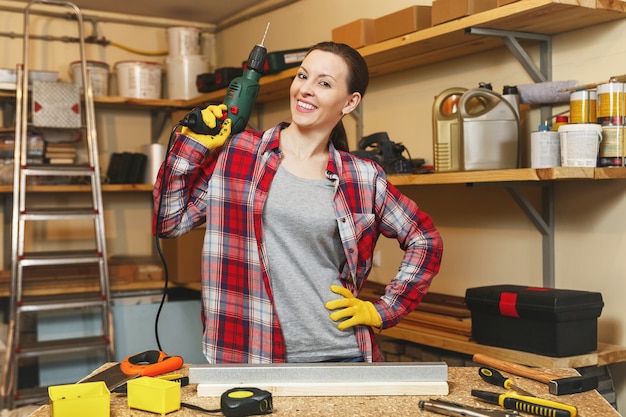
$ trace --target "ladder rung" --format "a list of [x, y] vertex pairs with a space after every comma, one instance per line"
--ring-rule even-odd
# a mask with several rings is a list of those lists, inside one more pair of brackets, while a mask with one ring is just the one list
[[26, 176], [91, 176], [94, 172], [93, 166], [85, 165], [29, 165], [22, 168], [21, 173]]
[[20, 389], [16, 394], [13, 402], [16, 407], [29, 404], [34, 404], [47, 403], [49, 400], [48, 390], [47, 392], [48, 387], [36, 387], [32, 388]]
[[94, 293], [79, 293], [68, 296], [40, 296], [24, 297], [21, 301], [18, 307], [21, 312], [49, 311], [54, 310], [65, 310], [81, 308], [86, 308], [105, 307], [109, 301], [102, 294]]
[[25, 253], [18, 261], [23, 267], [38, 266], [65, 265], [78, 264], [99, 263], [102, 259], [102, 255], [95, 250], [87, 250], [85, 251], [74, 251], [29, 253]]
[[109, 349], [109, 342], [102, 336], [94, 336], [90, 337], [54, 340], [48, 341], [36, 342], [32, 344], [26, 344], [19, 347], [16, 353], [16, 357], [23, 358], [57, 355], [62, 354], [86, 352]]
[[97, 209], [89, 207], [87, 208], [75, 208], [58, 210], [60, 209], [45, 209], [27, 210], [19, 215], [25, 220], [39, 221], [46, 220], [64, 220], [87, 219], [95, 219], [98, 214]]

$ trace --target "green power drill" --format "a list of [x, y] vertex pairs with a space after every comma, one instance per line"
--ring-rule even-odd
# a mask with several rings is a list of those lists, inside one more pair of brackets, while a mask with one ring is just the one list
[[[244, 70], [242, 75], [233, 79], [229, 85], [224, 99], [224, 103], [227, 107], [227, 111], [224, 115], [223, 120], [227, 118], [232, 121], [231, 134], [239, 133], [245, 129], [253, 109], [260, 88], [259, 81], [262, 75], [267, 57], [267, 51], [264, 45], [265, 40], [269, 27], [268, 23], [262, 40], [260, 44], [255, 45], [249, 56]], [[216, 135], [222, 127], [220, 122], [215, 128], [210, 128], [204, 123], [201, 112], [202, 110], [198, 108], [193, 108], [184, 118], [180, 124], [189, 128], [199, 134]]]

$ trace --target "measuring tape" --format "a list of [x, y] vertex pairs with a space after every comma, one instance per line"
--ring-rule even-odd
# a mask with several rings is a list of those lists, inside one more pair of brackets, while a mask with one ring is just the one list
[[169, 356], [164, 352], [156, 350], [148, 350], [125, 358], [120, 364], [120, 368], [123, 373], [129, 376], [155, 376], [180, 369], [183, 365], [183, 358], [179, 356]]
[[272, 414], [272, 396], [270, 392], [256, 388], [242, 388], [233, 388], [224, 392], [221, 396], [221, 412], [227, 417], [242, 417], [254, 415]]

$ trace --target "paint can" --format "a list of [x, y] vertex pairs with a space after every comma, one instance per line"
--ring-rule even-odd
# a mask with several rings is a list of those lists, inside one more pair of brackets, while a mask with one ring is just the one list
[[597, 92], [593, 90], [578, 90], [570, 93], [570, 113], [569, 122], [573, 124], [582, 123], [596, 123], [597, 121], [596, 109], [597, 103]]
[[119, 95], [123, 97], [147, 99], [157, 99], [161, 98], [162, 79], [162, 69], [161, 64], [155, 62], [135, 61], [120, 61], [115, 64], [117, 76], [118, 91]]
[[625, 129], [623, 125], [607, 124], [602, 126], [602, 140], [599, 149], [597, 167], [619, 167], [623, 166], [624, 158], [625, 154], [624, 149], [624, 135]]
[[[109, 77], [109, 66], [106, 62], [92, 61], [86, 61], [88, 76], [91, 81], [93, 96], [104, 96], [108, 95]], [[83, 84], [82, 75], [82, 70], [81, 61], [75, 61], [70, 64], [70, 70], [73, 82], [77, 84], [82, 88]]]
[[194, 27], [176, 26], [167, 28], [169, 50], [167, 54], [171, 57], [187, 56], [200, 54], [200, 30]]
[[561, 166], [586, 167], [596, 167], [599, 144], [602, 138], [602, 127], [597, 124], [569, 124], [559, 127], [558, 131], [560, 136], [561, 162]]
[[596, 114], [598, 123], [612, 123], [617, 118], [619, 117], [618, 124], [622, 124], [624, 115], [624, 83], [616, 82], [612, 79], [609, 83], [601, 84], [597, 86], [597, 109]]
[[560, 166], [561, 162], [559, 133], [555, 131], [551, 131], [547, 129], [547, 126], [541, 125], [538, 131], [531, 132], [531, 139], [530, 143], [531, 153], [531, 168], [548, 168]]

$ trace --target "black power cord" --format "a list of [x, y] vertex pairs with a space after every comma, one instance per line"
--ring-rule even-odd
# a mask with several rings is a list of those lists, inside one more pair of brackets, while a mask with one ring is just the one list
[[155, 240], [156, 248], [163, 266], [164, 274], [164, 286], [161, 300], [155, 318], [155, 327], [154, 327], [156, 342], [159, 350], [163, 351], [159, 338], [158, 325], [161, 313], [168, 294], [169, 274], [167, 264], [161, 248], [159, 234], [160, 236], [161, 227], [163, 203], [165, 191], [165, 187], [163, 183], [167, 176], [167, 161], [169, 157], [172, 145], [175, 137], [176, 131], [182, 124], [179, 122], [172, 128], [164, 158], [163, 171], [161, 178], [161, 185], [159, 203], [156, 215], [157, 216], [155, 226]]

